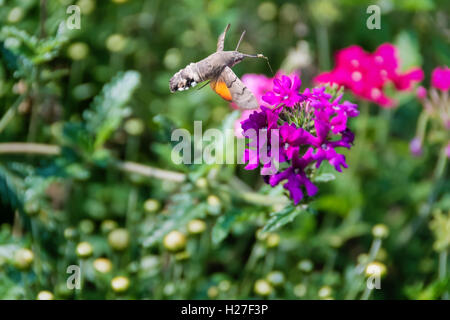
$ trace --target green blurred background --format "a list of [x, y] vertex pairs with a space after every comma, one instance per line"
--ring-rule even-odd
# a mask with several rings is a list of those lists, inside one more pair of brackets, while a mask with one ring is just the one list
[[[231, 128], [239, 114], [208, 88], [171, 94], [167, 82], [176, 71], [215, 52], [217, 37], [228, 23], [232, 23], [224, 47], [233, 50], [243, 30], [247, 33], [239, 49], [248, 54], [264, 53], [274, 70], [300, 71], [304, 88], [310, 86], [314, 76], [333, 67], [333, 52], [356, 43], [371, 52], [385, 41], [398, 46], [403, 70], [419, 65], [425, 70], [424, 86], [428, 86], [432, 68], [450, 64], [449, 1], [418, 0], [378, 1], [323, 0], [309, 1], [187, 1], [0, 0], [0, 116], [0, 142], [33, 142], [62, 147], [59, 151], [47, 150], [45, 155], [0, 153], [0, 299], [54, 298], [59, 299], [213, 299], [217, 298], [338, 299], [448, 299], [449, 277], [447, 266], [450, 231], [450, 186], [445, 158], [438, 158], [442, 132], [430, 131], [430, 143], [419, 158], [412, 157], [407, 146], [415, 134], [417, 119], [422, 108], [412, 92], [401, 95], [391, 92], [401, 103], [390, 111], [371, 104], [366, 124], [358, 118], [349, 125], [358, 132], [365, 128], [365, 139], [347, 153], [349, 168], [330, 182], [321, 184], [318, 196], [306, 206], [295, 208], [285, 204], [282, 189], [269, 189], [257, 172], [245, 171], [242, 165], [177, 165], [172, 162], [170, 135], [174, 128], [193, 130], [194, 119], [203, 121], [203, 128]], [[183, 174], [170, 179], [144, 175], [122, 168], [126, 160]], [[256, 73], [272, 76], [264, 60], [246, 60], [233, 68], [237, 75]], [[67, 6], [74, 4], [81, 8], [81, 30], [64, 30], [61, 26], [69, 16]], [[367, 5], [378, 4], [382, 11], [380, 31], [366, 29]], [[384, 270], [380, 290], [366, 290], [367, 265]], [[67, 288], [69, 265], [81, 266], [81, 290]], [[348, 93], [347, 98], [362, 104]]]

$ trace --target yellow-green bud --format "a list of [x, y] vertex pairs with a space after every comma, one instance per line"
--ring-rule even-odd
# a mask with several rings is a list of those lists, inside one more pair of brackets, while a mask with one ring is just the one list
[[118, 228], [118, 224], [116, 221], [108, 219], [107, 219], [103, 221], [102, 222], [100, 228], [103, 233], [107, 234], [113, 230], [117, 228]]
[[331, 297], [333, 291], [331, 287], [329, 286], [324, 286], [319, 289], [318, 294], [319, 298], [323, 299], [327, 299], [327, 298]]
[[119, 251], [125, 250], [128, 247], [129, 243], [129, 233], [126, 229], [122, 228], [118, 228], [110, 232], [108, 236], [108, 242], [113, 249]]
[[127, 38], [120, 34], [113, 34], [108, 37], [106, 41], [106, 46], [109, 51], [116, 52], [122, 51], [126, 46], [127, 42]]
[[90, 257], [93, 253], [93, 249], [92, 245], [88, 242], [80, 242], [77, 246], [76, 248], [76, 252], [79, 257], [85, 259]]
[[314, 266], [312, 262], [313, 261], [307, 260], [309, 259], [305, 259], [300, 261], [299, 262], [297, 266], [300, 270], [307, 273], [312, 271], [312, 270]]
[[299, 283], [301, 284], [298, 284], [293, 288], [294, 294], [296, 297], [300, 298], [305, 296], [307, 292], [307, 286], [303, 284]]
[[279, 235], [275, 233], [270, 233], [272, 234], [269, 234], [266, 240], [266, 244], [268, 248], [274, 248], [278, 246], [280, 242], [280, 237]]
[[377, 276], [383, 276], [387, 273], [387, 269], [385, 265], [384, 264], [380, 262], [375, 261], [370, 263], [366, 266], [365, 273], [368, 277], [376, 275]]
[[387, 226], [383, 224], [376, 224], [372, 229], [372, 235], [376, 238], [381, 238], [379, 239], [386, 238], [389, 234], [389, 230]]
[[106, 258], [97, 258], [93, 263], [94, 269], [100, 273], [109, 273], [112, 269], [112, 264], [110, 260]]
[[39, 300], [52, 300], [54, 299], [54, 295], [50, 291], [44, 290], [39, 292], [36, 299]]
[[115, 293], [122, 293], [128, 290], [130, 283], [129, 279], [127, 277], [123, 276], [116, 276], [118, 277], [114, 277], [111, 281], [111, 287]]
[[266, 278], [270, 283], [271, 284], [276, 287], [281, 285], [284, 283], [285, 279], [285, 278], [284, 274], [280, 271], [271, 271], [266, 277]]
[[127, 120], [124, 125], [124, 128], [126, 132], [130, 135], [132, 135], [137, 136], [142, 134], [144, 130], [145, 126], [142, 120], [137, 118], [133, 118], [128, 120]]
[[187, 228], [189, 233], [195, 235], [203, 233], [206, 229], [206, 223], [202, 220], [198, 219], [194, 219], [189, 222]]
[[267, 296], [271, 294], [273, 290], [273, 289], [270, 283], [267, 281], [263, 279], [260, 279], [256, 281], [254, 285], [254, 292], [259, 295], [262, 296]]
[[208, 289], [207, 294], [210, 299], [213, 299], [217, 297], [219, 293], [219, 291], [217, 287], [216, 286], [212, 286]]
[[155, 199], [147, 199], [144, 203], [144, 208], [146, 212], [151, 213], [158, 211], [160, 209], [160, 205], [161, 206], [159, 201]]
[[14, 257], [14, 263], [15, 267], [19, 269], [24, 271], [29, 269], [34, 259], [34, 255], [32, 251], [28, 249], [23, 248], [16, 251]]
[[186, 238], [184, 234], [176, 230], [170, 232], [164, 237], [163, 242], [164, 247], [170, 251], [174, 252], [183, 250], [185, 248], [186, 244]]
[[67, 55], [73, 60], [80, 60], [84, 59], [88, 56], [89, 52], [89, 46], [85, 43], [81, 42], [77, 42], [70, 45], [67, 50]]

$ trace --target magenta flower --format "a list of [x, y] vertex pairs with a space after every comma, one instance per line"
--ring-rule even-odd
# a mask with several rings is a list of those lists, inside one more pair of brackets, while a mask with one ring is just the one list
[[422, 142], [420, 138], [419, 137], [415, 137], [415, 138], [411, 140], [409, 147], [410, 147], [410, 151], [412, 155], [417, 157], [421, 156], [423, 151], [422, 146]]
[[431, 84], [433, 87], [443, 91], [445, 91], [449, 90], [450, 86], [450, 68], [446, 67], [438, 67], [433, 70], [431, 77]]
[[365, 52], [361, 47], [355, 45], [341, 50], [336, 55], [336, 66], [334, 70], [320, 74], [315, 79], [315, 83], [335, 83], [349, 89], [356, 95], [366, 100], [374, 102], [383, 107], [390, 107], [395, 105], [395, 101], [385, 95], [383, 91], [387, 83], [392, 82], [395, 86], [397, 90], [410, 90], [414, 82], [420, 82], [423, 78], [423, 71], [419, 68], [415, 68], [405, 73], [399, 73], [399, 60], [396, 48], [392, 45], [387, 43], [379, 46], [373, 54]]
[[[248, 162], [246, 169], [252, 170], [258, 167], [264, 152], [268, 155], [269, 161], [264, 161], [261, 170], [261, 175], [270, 175], [266, 180], [272, 186], [282, 183], [296, 205], [304, 198], [304, 190], [309, 197], [313, 196], [319, 191], [311, 179], [315, 168], [319, 168], [324, 161], [328, 162], [336, 171], [341, 172], [343, 168], [347, 168], [344, 155], [337, 153], [336, 148], [351, 148], [355, 136], [347, 127], [348, 118], [356, 117], [359, 113], [356, 105], [347, 101], [341, 102], [342, 94], [335, 98], [325, 91], [325, 87], [306, 89], [300, 94], [299, 89], [301, 82], [299, 78], [294, 76], [292, 80], [283, 75], [280, 80], [274, 78], [274, 90], [267, 92], [263, 99], [276, 107], [272, 109], [262, 106], [260, 111], [255, 111], [245, 120], [240, 123], [244, 133], [242, 134], [250, 139], [244, 154], [244, 160]], [[270, 158], [276, 156], [278, 163], [282, 164], [284, 169], [280, 171], [268, 171], [273, 168], [276, 161]], [[266, 135], [262, 137], [260, 133], [255, 136], [254, 132], [261, 129], [267, 130]], [[252, 137], [249, 131], [253, 130]], [[282, 94], [287, 94], [287, 98]]]
[[[274, 78], [269, 78], [264, 75], [256, 74], [246, 74], [242, 76], [242, 81], [247, 87], [254, 95], [260, 105], [264, 105], [269, 106], [266, 102], [262, 100], [263, 95], [267, 92], [272, 89], [273, 85], [273, 79], [281, 77], [282, 71], [280, 70], [275, 74]], [[240, 123], [248, 118], [250, 114], [252, 114], [254, 110], [245, 110], [241, 112], [241, 117], [236, 121], [234, 126], [235, 136], [239, 138], [243, 138], [241, 131], [241, 125]], [[295, 72], [288, 76], [292, 78], [299, 75]], [[231, 107], [235, 109], [239, 109], [232, 101]]]
[[288, 107], [292, 107], [296, 104], [304, 100], [303, 96], [299, 94], [299, 90], [301, 86], [301, 81], [298, 76], [294, 76], [292, 81], [288, 76], [282, 75], [281, 80], [277, 78], [273, 80], [273, 90], [266, 93], [262, 98], [262, 100], [273, 106], [277, 106], [281, 103]]
[[417, 89], [416, 94], [417, 98], [421, 100], [425, 99], [427, 95], [427, 91], [425, 87], [421, 86], [420, 85]]

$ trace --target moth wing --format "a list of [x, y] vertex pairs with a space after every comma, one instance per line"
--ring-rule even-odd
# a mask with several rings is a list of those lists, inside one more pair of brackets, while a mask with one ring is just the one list
[[229, 67], [225, 67], [218, 79], [225, 83], [226, 87], [230, 93], [229, 96], [234, 103], [241, 109], [255, 109], [259, 107], [259, 105], [256, 99], [252, 93]]

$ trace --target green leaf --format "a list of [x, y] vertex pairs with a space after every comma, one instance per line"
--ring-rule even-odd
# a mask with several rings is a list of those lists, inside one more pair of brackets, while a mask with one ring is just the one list
[[305, 212], [306, 206], [299, 206], [289, 205], [277, 212], [271, 213], [271, 217], [264, 227], [262, 232], [272, 232], [277, 230], [283, 226], [293, 221], [300, 213]]
[[336, 178], [334, 174], [330, 173], [323, 173], [313, 178], [314, 182], [322, 183], [323, 182], [328, 182], [334, 180]]
[[128, 72], [118, 74], [112, 81], [104, 86], [101, 93], [95, 98], [90, 109], [85, 111], [83, 115], [87, 128], [95, 137], [94, 147], [99, 148], [106, 142], [115, 130], [120, 126], [122, 119], [128, 115], [130, 111], [125, 108], [133, 93], [140, 84], [141, 77], [139, 73], [135, 71], [126, 71]]
[[214, 245], [216, 245], [223, 241], [228, 235], [230, 231], [232, 226], [236, 219], [241, 213], [241, 211], [236, 209], [232, 209], [221, 216], [217, 219], [217, 221], [212, 230], [212, 241]]

